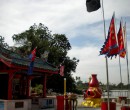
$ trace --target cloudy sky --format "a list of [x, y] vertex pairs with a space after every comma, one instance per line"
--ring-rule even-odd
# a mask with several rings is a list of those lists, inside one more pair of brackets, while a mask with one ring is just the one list
[[[93, 73], [97, 75], [98, 80], [106, 84], [106, 65], [104, 56], [99, 56], [99, 52], [105, 40], [104, 36], [103, 15], [102, 8], [94, 12], [90, 13], [86, 11], [86, 0], [31, 0], [0, 0], [0, 35], [5, 37], [5, 42], [11, 46], [15, 44], [12, 40], [12, 35], [20, 33], [26, 30], [35, 23], [37, 24], [42, 23], [50, 29], [52, 33], [65, 34], [69, 40], [71, 44], [72, 48], [68, 53], [71, 58], [75, 57], [80, 60], [75, 73], [73, 73], [73, 76], [80, 76], [82, 81], [88, 81], [88, 79]], [[104, 0], [104, 8], [106, 28], [106, 32], [107, 34], [110, 22], [113, 13], [115, 11], [116, 29], [118, 32], [121, 16], [123, 21], [127, 23], [127, 29], [128, 53], [130, 57], [130, 20], [130, 0]], [[120, 75], [119, 60], [118, 56], [115, 60], [114, 56], [112, 60], [108, 59], [109, 78], [109, 82], [117, 84], [120, 82]], [[126, 59], [121, 59], [122, 75], [123, 79], [123, 83], [127, 84], [127, 72]], [[130, 64], [130, 59], [129, 62]]]

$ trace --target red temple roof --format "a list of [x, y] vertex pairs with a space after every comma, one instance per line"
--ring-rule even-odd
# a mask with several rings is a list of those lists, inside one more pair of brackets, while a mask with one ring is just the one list
[[[1, 46], [0, 47], [0, 62], [4, 63], [5, 65], [11, 68], [17, 68], [27, 71], [28, 68], [31, 61], [29, 60], [28, 56], [23, 56], [10, 50], [6, 49]], [[54, 66], [40, 58], [36, 58], [34, 62], [34, 70], [33, 68], [34, 73], [38, 72], [40, 73], [45, 72], [49, 73], [53, 73], [57, 74], [59, 70]]]

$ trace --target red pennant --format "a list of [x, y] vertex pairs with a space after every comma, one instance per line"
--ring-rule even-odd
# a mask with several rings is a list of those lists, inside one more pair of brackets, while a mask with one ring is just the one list
[[125, 57], [126, 53], [125, 47], [124, 44], [124, 39], [123, 34], [122, 25], [120, 21], [120, 27], [117, 35], [119, 48], [119, 56], [123, 58]]
[[111, 55], [111, 58], [114, 54], [116, 56], [118, 53], [118, 49], [116, 37], [115, 25], [115, 21], [114, 18], [115, 20], [115, 15], [113, 14], [110, 24], [107, 38], [104, 44], [102, 50], [101, 48], [100, 54], [106, 54], [109, 58]]
[[64, 66], [60, 66], [60, 75], [63, 76], [64, 76]]

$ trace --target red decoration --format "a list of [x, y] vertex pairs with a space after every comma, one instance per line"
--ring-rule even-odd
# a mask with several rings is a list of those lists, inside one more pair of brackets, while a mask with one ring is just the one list
[[64, 66], [60, 66], [60, 75], [63, 76], [64, 76]]
[[113, 14], [110, 24], [107, 38], [103, 46], [103, 48], [101, 48], [100, 55], [105, 54], [109, 57], [111, 56], [111, 57], [115, 55], [115, 57], [118, 53], [118, 47], [116, 38], [115, 25], [115, 20], [114, 20], [115, 18], [115, 14]]
[[87, 98], [101, 98], [102, 92], [100, 88], [99, 87], [99, 83], [96, 76], [98, 76], [96, 74], [92, 74], [92, 77], [90, 82], [89, 83], [89, 87], [87, 91], [86, 90]]
[[99, 87], [99, 83], [96, 76], [98, 76], [96, 74], [92, 74], [92, 77], [90, 82], [89, 83], [89, 87]]
[[119, 56], [123, 58], [125, 57], [126, 53], [124, 42], [124, 38], [123, 34], [122, 23], [120, 21], [120, 26], [117, 36], [118, 40], [119, 52]]
[[[108, 106], [108, 102], [102, 102], [101, 106], [101, 110], [108, 110]], [[116, 110], [116, 103], [115, 102], [111, 102], [109, 103], [110, 109], [109, 110]], [[121, 108], [121, 110], [122, 110], [122, 109]]]

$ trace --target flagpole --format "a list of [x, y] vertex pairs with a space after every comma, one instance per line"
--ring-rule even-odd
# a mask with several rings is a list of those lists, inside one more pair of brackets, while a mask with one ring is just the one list
[[66, 78], [64, 78], [64, 96], [66, 96]]
[[[120, 55], [119, 56], [119, 63], [120, 71], [120, 75], [121, 85], [121, 89], [122, 91], [122, 79], [121, 68]], [[122, 93], [120, 90], [120, 95], [122, 95]]]
[[[110, 105], [109, 101], [110, 103], [109, 96], [109, 80], [108, 67], [108, 60], [107, 56], [105, 56], [106, 62], [106, 69], [107, 83], [107, 91], [108, 101], [107, 99], [108, 103], [108, 110], [110, 110]], [[104, 10], [103, 0], [102, 1], [102, 7], [103, 15], [104, 29], [104, 35], [106, 41], [106, 32], [105, 23]]]
[[[121, 87], [121, 91], [122, 89], [122, 80], [121, 67], [120, 54], [120, 49], [119, 40], [118, 39], [121, 39], [119, 38], [118, 37], [119, 37], [117, 33], [117, 37], [118, 43], [119, 49], [118, 48], [119, 54], [118, 53], [119, 57], [119, 62], [120, 74]], [[121, 24], [120, 24], [118, 32], [120, 35], [120, 30], [121, 26], [120, 28]], [[122, 93], [120, 90], [120, 95], [121, 97]], [[117, 27], [116, 25], [116, 29], [117, 31]], [[122, 19], [121, 22], [122, 24]]]
[[129, 84], [130, 84], [129, 77], [129, 70], [128, 57], [128, 52], [127, 39], [127, 35], [126, 26], [126, 22], [125, 25], [125, 34], [124, 32], [126, 46], [126, 57], [127, 67], [127, 71], [128, 83], [128, 92], [127, 96], [129, 99], [129, 87], [130, 89]]
[[[118, 39], [119, 53], [118, 56], [119, 54], [119, 62], [120, 74], [121, 86], [121, 90], [123, 90], [122, 79], [122, 74], [121, 63], [120, 58], [121, 60], [120, 51], [121, 51], [120, 48], [122, 44], [120, 44], [120, 38], [121, 40], [120, 36], [122, 36], [123, 38], [121, 39], [124, 39], [124, 33], [123, 35], [122, 24], [122, 18], [121, 18], [119, 30], [117, 36], [118, 37], [120, 37], [116, 39]], [[123, 95], [122, 91], [120, 91], [120, 95]], [[119, 34], [121, 34], [122, 32], [122, 35]], [[120, 32], [121, 29], [121, 33]], [[124, 43], [124, 40], [123, 41]], [[124, 48], [125, 48], [125, 47], [124, 46]]]

